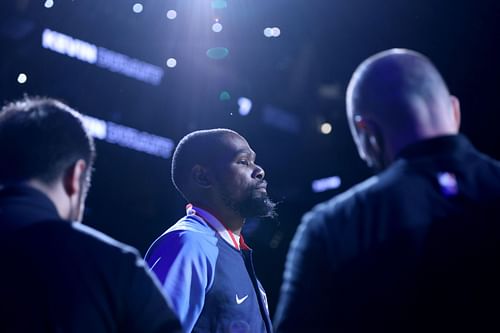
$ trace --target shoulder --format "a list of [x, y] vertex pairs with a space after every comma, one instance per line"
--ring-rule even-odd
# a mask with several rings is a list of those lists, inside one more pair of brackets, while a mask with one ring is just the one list
[[95, 252], [98, 254], [105, 254], [110, 252], [121, 253], [129, 253], [138, 254], [137, 250], [132, 247], [122, 243], [101, 232], [80, 223], [58, 220], [50, 220], [32, 224], [19, 230], [14, 236], [17, 240], [27, 242], [26, 245], [41, 246], [45, 249], [54, 249], [60, 252], [68, 253], [85, 251], [89, 254]]
[[213, 242], [214, 246], [217, 240], [216, 232], [203, 221], [196, 217], [186, 216], [181, 219], [171, 227], [156, 240], [155, 243], [175, 242], [187, 246], [195, 246], [198, 244], [209, 244]]
[[96, 247], [100, 249], [106, 249], [110, 251], [122, 253], [129, 253], [138, 255], [138, 251], [134, 248], [126, 244], [122, 243], [103, 233], [99, 231], [88, 226], [84, 225], [80, 223], [71, 223], [70, 225], [73, 231], [74, 237], [86, 243], [90, 246]]
[[[100, 278], [108, 281], [114, 279], [116, 283], [130, 278], [131, 274], [144, 265], [137, 250], [132, 247], [121, 243], [90, 227], [65, 221], [49, 221], [37, 223], [20, 231], [5, 246], [15, 251], [17, 260], [24, 261], [25, 265], [22, 270], [32, 273], [40, 267], [44, 267], [43, 273], [52, 276], [58, 275], [57, 281], [64, 279], [71, 279], [78, 281]], [[77, 274], [77, 272], [85, 272], [85, 274]]]
[[162, 257], [169, 252], [172, 255], [179, 255], [184, 254], [192, 256], [209, 256], [217, 250], [217, 243], [218, 239], [214, 230], [207, 225], [201, 220], [195, 217], [187, 216], [177, 222], [153, 242], [146, 254], [147, 261], [151, 264], [151, 260], [157, 257]]

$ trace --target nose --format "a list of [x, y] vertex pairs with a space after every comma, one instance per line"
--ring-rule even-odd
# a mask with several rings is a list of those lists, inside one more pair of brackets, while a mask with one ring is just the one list
[[255, 165], [255, 168], [252, 174], [252, 177], [255, 178], [260, 179], [258, 180], [263, 180], [265, 176], [265, 172], [263, 168], [258, 165]]

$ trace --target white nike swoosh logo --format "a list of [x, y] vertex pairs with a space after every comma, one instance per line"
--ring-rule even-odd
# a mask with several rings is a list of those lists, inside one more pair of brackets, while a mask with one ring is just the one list
[[236, 302], [238, 305], [243, 303], [249, 296], [247, 295], [243, 297], [240, 299], [236, 293]]

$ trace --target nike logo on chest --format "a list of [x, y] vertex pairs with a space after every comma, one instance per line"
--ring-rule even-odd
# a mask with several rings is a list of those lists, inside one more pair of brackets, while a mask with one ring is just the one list
[[238, 305], [243, 303], [249, 296], [250, 295], [247, 295], [241, 298], [240, 299], [236, 293], [236, 302]]

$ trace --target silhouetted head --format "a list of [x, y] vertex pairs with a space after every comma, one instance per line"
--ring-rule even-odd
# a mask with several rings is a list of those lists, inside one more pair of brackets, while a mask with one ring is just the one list
[[377, 54], [364, 61], [355, 71], [348, 86], [346, 99], [347, 115], [353, 137], [358, 149], [359, 155], [371, 166], [382, 168], [393, 162], [397, 153], [407, 145], [426, 139], [446, 135], [457, 134], [460, 121], [459, 103], [455, 97], [451, 96], [443, 79], [432, 63], [424, 56], [414, 51], [402, 49], [392, 49]]
[[81, 220], [86, 194], [90, 185], [90, 175], [95, 153], [93, 141], [84, 128], [79, 114], [68, 106], [54, 99], [44, 98], [26, 98], [7, 105], [3, 107], [0, 113], [0, 155], [2, 162], [0, 166], [0, 183], [4, 186], [21, 183], [33, 186], [44, 192], [52, 199], [62, 218], [72, 220]]

